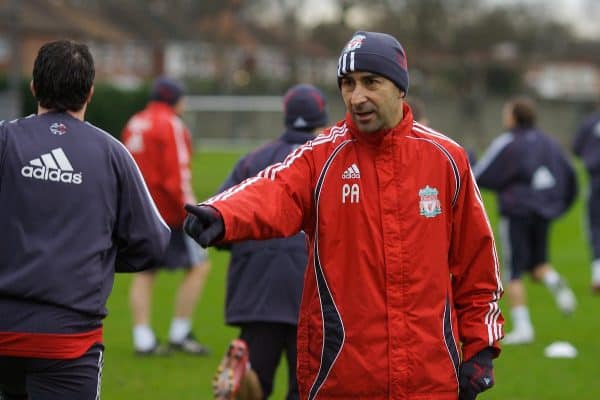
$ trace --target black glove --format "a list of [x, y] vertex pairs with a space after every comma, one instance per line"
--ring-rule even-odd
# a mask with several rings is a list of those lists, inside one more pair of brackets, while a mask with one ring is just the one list
[[493, 349], [488, 347], [475, 354], [472, 358], [462, 363], [459, 372], [459, 400], [474, 400], [479, 393], [491, 388], [494, 384], [493, 366], [492, 361], [494, 353]]
[[184, 229], [186, 233], [204, 248], [221, 239], [224, 235], [225, 230], [224, 223], [222, 216], [214, 207], [202, 205], [197, 206], [186, 204], [184, 208], [188, 213], [184, 223]]

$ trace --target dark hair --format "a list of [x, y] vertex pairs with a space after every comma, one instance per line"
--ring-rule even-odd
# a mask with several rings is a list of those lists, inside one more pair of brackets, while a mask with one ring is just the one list
[[528, 128], [534, 127], [536, 123], [537, 113], [535, 103], [529, 98], [524, 96], [520, 96], [515, 98], [510, 101], [510, 110], [514, 119], [515, 123], [517, 127]]
[[41, 106], [48, 109], [59, 111], [80, 111], [84, 106], [92, 87], [95, 75], [94, 62], [87, 45], [67, 40], [60, 40], [44, 44], [39, 50], [34, 63], [33, 74], [33, 86], [36, 99]]

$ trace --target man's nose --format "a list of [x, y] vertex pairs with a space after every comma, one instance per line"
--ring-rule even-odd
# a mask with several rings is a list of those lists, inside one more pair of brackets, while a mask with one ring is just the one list
[[351, 99], [351, 104], [355, 105], [364, 103], [367, 99], [365, 93], [364, 87], [361, 85], [356, 85], [352, 93]]

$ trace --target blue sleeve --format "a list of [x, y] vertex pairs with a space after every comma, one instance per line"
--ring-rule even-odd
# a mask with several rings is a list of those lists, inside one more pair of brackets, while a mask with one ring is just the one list
[[566, 177], [565, 202], [565, 210], [569, 209], [573, 204], [577, 198], [578, 190], [578, 184], [577, 177], [575, 169], [572, 164], [566, 156], [561, 153], [562, 158], [563, 156], [564, 173]]
[[[4, 121], [0, 121], [0, 177], [1, 178], [5, 160], [5, 150], [7, 137], [6, 130], [4, 126]], [[0, 179], [0, 191], [2, 187], [2, 180]]]
[[580, 125], [578, 129], [572, 145], [572, 150], [577, 156], [581, 157], [583, 154], [584, 145], [593, 125], [590, 124], [588, 120], [586, 120]]
[[115, 239], [119, 249], [116, 262], [116, 272], [135, 272], [156, 266], [167, 247], [170, 237], [170, 230], [160, 215], [152, 199], [137, 165], [127, 150], [122, 146], [116, 154], [117, 169], [119, 176], [120, 188]]
[[241, 159], [237, 162], [233, 169], [225, 181], [217, 191], [216, 193], [220, 193], [240, 183], [253, 175], [250, 175], [249, 172], [250, 155], [246, 155]]
[[513, 133], [505, 133], [494, 140], [488, 149], [481, 158], [475, 165], [473, 170], [478, 186], [496, 191], [502, 189], [513, 181], [518, 174], [518, 153], [514, 141]]
[[[215, 194], [220, 193], [240, 183], [251, 176], [249, 172], [250, 172], [249, 164], [250, 160], [250, 155], [246, 155], [238, 161], [229, 175], [225, 181], [221, 186], [216, 192]], [[221, 244], [215, 247], [219, 250], [224, 250], [231, 251], [232, 245], [230, 244]]]

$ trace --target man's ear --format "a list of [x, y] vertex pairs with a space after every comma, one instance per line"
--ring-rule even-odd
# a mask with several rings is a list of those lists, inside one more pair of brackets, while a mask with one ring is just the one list
[[88, 95], [86, 99], [86, 104], [89, 104], [91, 101], [91, 99], [94, 93], [94, 87], [92, 84], [92, 87], [91, 87]]
[[33, 80], [31, 80], [29, 85], [30, 89], [31, 92], [34, 98], [36, 97], [35, 89], [34, 88], [34, 84]]

